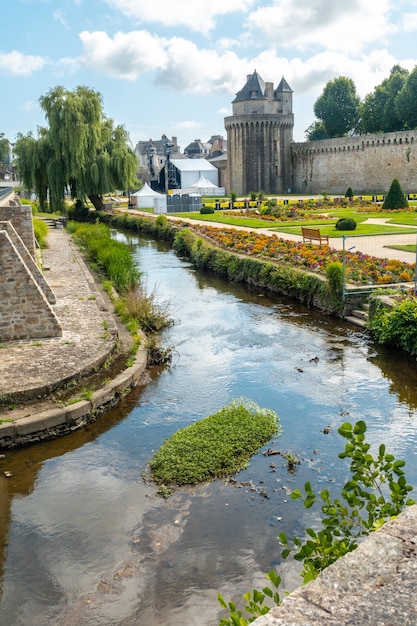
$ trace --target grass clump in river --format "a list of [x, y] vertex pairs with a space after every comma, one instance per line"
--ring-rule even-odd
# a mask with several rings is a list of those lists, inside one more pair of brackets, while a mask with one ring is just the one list
[[249, 399], [241, 398], [234, 400], [216, 413], [181, 429], [165, 441], [149, 463], [151, 479], [166, 488], [172, 488], [176, 486], [193, 485], [229, 476], [236, 473], [247, 466], [250, 459], [258, 450], [280, 431], [279, 420], [275, 412], [270, 409], [260, 407]]

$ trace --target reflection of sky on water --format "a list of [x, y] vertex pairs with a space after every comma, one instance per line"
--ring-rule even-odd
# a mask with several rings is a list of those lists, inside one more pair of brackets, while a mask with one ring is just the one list
[[[201, 618], [201, 606], [215, 624], [218, 590], [230, 596], [237, 588], [246, 591], [259, 583], [260, 572], [280, 565], [277, 533], [297, 534], [317, 517], [314, 511], [306, 512], [299, 503], [289, 501], [289, 491], [309, 480], [319, 487], [338, 489], [347, 477], [347, 465], [337, 458], [345, 443], [336, 430], [343, 421], [367, 420], [368, 439], [375, 446], [384, 440], [390, 452], [407, 459], [407, 478], [417, 485], [416, 441], [417, 365], [408, 364], [407, 377], [409, 403], [404, 402], [404, 386], [382, 353], [361, 333], [304, 308], [196, 273], [170, 252], [162, 255], [149, 243], [137, 253], [149, 289], [171, 304], [177, 324], [163, 334], [163, 344], [175, 346], [172, 367], [156, 372], [127, 416], [94, 440], [43, 463], [31, 493], [12, 500], [12, 516], [0, 623], [36, 626], [60, 623], [57, 614], [72, 609], [66, 622], [83, 626], [145, 623], [150, 626], [169, 626]], [[143, 483], [141, 474], [154, 450], [174, 431], [223, 407], [235, 397], [245, 396], [278, 412], [284, 433], [267, 445], [283, 450], [290, 450], [300, 455], [301, 463], [294, 475], [290, 475], [281, 456], [267, 457], [258, 453], [237, 480], [257, 486], [236, 489], [219, 481], [208, 487], [196, 489], [194, 495], [162, 503], [150, 499], [153, 488]], [[149, 536], [161, 526], [171, 527], [185, 520], [177, 540], [156, 557], [152, 554]], [[123, 582], [121, 594], [98, 599], [96, 591], [104, 578], [107, 583], [128, 562], [133, 564], [132, 578]], [[270, 493], [268, 499], [259, 495], [260, 484]], [[141, 538], [133, 547], [132, 536]]]

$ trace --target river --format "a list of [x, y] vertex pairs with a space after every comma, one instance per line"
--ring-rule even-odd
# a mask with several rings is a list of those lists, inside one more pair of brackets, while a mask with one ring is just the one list
[[[151, 369], [148, 382], [137, 389], [115, 409], [85, 430], [52, 442], [8, 453], [1, 466], [12, 472], [12, 478], [0, 477], [0, 624], [10, 626], [215, 626], [221, 613], [216, 594], [239, 600], [242, 593], [265, 583], [263, 573], [275, 567], [283, 578], [283, 589], [291, 590], [301, 582], [293, 564], [281, 561], [277, 536], [281, 531], [293, 536], [317, 521], [317, 512], [289, 499], [290, 491], [308, 480], [317, 488], [328, 487], [336, 493], [347, 477], [347, 463], [337, 458], [345, 445], [336, 428], [345, 421], [367, 420], [369, 441], [375, 446], [383, 441], [394, 455], [407, 460], [406, 474], [410, 483], [417, 485], [417, 364], [402, 353], [377, 347], [364, 332], [278, 297], [245, 288], [196, 271], [162, 243], [119, 234], [128, 240], [144, 274], [148, 292], [154, 291], [159, 301], [167, 303], [176, 324], [161, 335], [163, 344], [174, 348], [172, 366]], [[156, 489], [142, 478], [146, 465], [165, 438], [178, 429], [213, 413], [238, 397], [248, 397], [261, 406], [271, 408], [279, 415], [283, 432], [265, 447], [297, 454], [301, 463], [290, 473], [283, 456], [256, 455], [234, 484], [223, 481], [181, 491], [166, 501], [155, 496]]]

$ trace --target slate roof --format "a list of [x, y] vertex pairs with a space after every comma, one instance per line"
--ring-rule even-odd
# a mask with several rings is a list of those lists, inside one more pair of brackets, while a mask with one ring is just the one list
[[241, 101], [257, 99], [266, 99], [265, 92], [265, 83], [255, 69], [253, 74], [249, 76], [247, 81], [244, 87], [237, 93], [233, 103]]

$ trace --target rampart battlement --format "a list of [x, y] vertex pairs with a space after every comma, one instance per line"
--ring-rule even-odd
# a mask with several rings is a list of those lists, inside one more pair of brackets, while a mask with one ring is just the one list
[[355, 193], [365, 193], [369, 194], [384, 193], [388, 190], [393, 179], [397, 177], [404, 191], [408, 193], [417, 191], [417, 130], [390, 133], [370, 134], [297, 143], [293, 142], [290, 147], [292, 171], [292, 191], [299, 193], [320, 193], [324, 189], [332, 193], [341, 194], [345, 192], [348, 186], [352, 187]]

